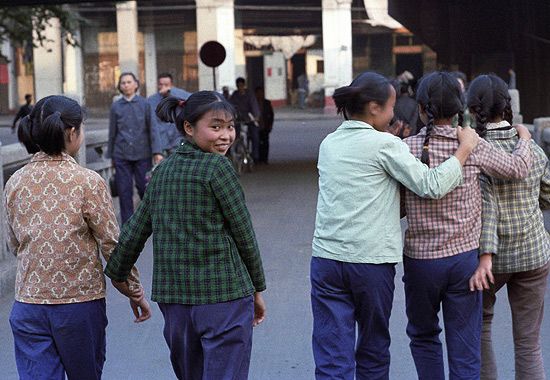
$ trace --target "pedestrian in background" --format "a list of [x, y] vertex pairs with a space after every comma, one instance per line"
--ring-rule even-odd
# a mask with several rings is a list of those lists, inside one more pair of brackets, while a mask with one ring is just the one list
[[163, 156], [166, 157], [172, 153], [177, 146], [181, 143], [182, 137], [173, 123], [167, 123], [160, 120], [154, 111], [162, 99], [163, 99], [169, 96], [174, 96], [183, 99], [187, 99], [190, 95], [190, 93], [173, 85], [173, 76], [169, 73], [162, 73], [158, 75], [157, 87], [158, 92], [150, 96], [147, 100], [150, 106], [151, 126], [158, 131], [161, 142]]
[[414, 157], [401, 139], [385, 132], [392, 117], [396, 96], [394, 88], [386, 78], [376, 73], [366, 72], [356, 77], [350, 85], [336, 89], [333, 97], [338, 110], [347, 119], [321, 142], [318, 161], [319, 177], [319, 189], [311, 266], [311, 297], [313, 316], [313, 354], [316, 366], [315, 374], [317, 379], [389, 379], [390, 347], [389, 323], [394, 291], [395, 264], [402, 260], [402, 237], [400, 221], [400, 183], [420, 196], [440, 198], [460, 184], [462, 180], [462, 166], [477, 143], [478, 137], [473, 130], [460, 130], [462, 142], [455, 155], [436, 168], [430, 169]]
[[112, 159], [115, 170], [115, 181], [119, 198], [121, 215], [121, 223], [125, 223], [134, 212], [133, 195], [134, 182], [141, 200], [143, 198], [146, 185], [146, 174], [152, 167], [152, 161], [156, 164], [163, 159], [162, 153], [163, 149], [158, 130], [151, 125], [151, 109], [146, 99], [137, 94], [139, 83], [134, 73], [127, 72], [120, 75], [117, 88], [123, 96], [112, 104], [110, 113], [108, 150], [107, 157]]
[[25, 97], [25, 104], [21, 106], [18, 112], [15, 117], [11, 127], [12, 133], [15, 133], [18, 121], [31, 113], [32, 109], [32, 95], [30, 94], [26, 94]]
[[[259, 152], [259, 128], [254, 121], [260, 120], [260, 112], [258, 104], [255, 96], [246, 86], [245, 78], [239, 77], [236, 81], [237, 90], [235, 90], [228, 101], [235, 107], [237, 114], [237, 123], [245, 123], [248, 127], [248, 137], [252, 144], [252, 157], [255, 162], [258, 162], [260, 157]], [[239, 137], [240, 128], [237, 128], [237, 137]]]
[[[450, 379], [479, 380], [481, 363], [481, 292], [470, 292], [469, 280], [478, 266], [479, 242], [481, 227], [481, 195], [479, 179], [481, 173], [506, 178], [523, 178], [527, 176], [532, 160], [529, 140], [530, 135], [526, 127], [517, 127], [520, 137], [512, 156], [493, 147], [482, 139], [466, 161], [461, 185], [441, 199], [430, 200], [423, 199], [409, 190], [405, 190], [405, 204], [408, 226], [405, 236], [404, 256], [403, 260], [406, 312], [408, 318], [407, 333], [411, 340], [410, 347], [419, 380], [445, 380], [445, 375], [438, 312], [442, 309], [443, 315]], [[413, 155], [431, 168], [449, 159], [458, 146], [458, 129], [452, 126], [452, 120], [457, 117], [460, 125], [465, 104], [462, 90], [454, 75], [444, 72], [434, 72], [421, 79], [417, 92], [417, 101], [421, 107], [420, 114], [426, 126], [416, 135], [404, 140]]]
[[[82, 167], [73, 158], [78, 153], [83, 137], [81, 108], [76, 101], [62, 96], [50, 96], [39, 100], [30, 115], [21, 120], [17, 137], [33, 155], [29, 163], [10, 177], [5, 186], [5, 205], [9, 247], [17, 257], [17, 269], [14, 304], [10, 316], [10, 322], [14, 337], [15, 355], [20, 380], [51, 379], [88, 380], [100, 380], [105, 359], [105, 329], [107, 325], [105, 294], [105, 279], [100, 254], [107, 260], [115, 246], [119, 231], [111, 199], [104, 181], [96, 172]], [[131, 299], [132, 307], [138, 312], [136, 322], [149, 318], [150, 311], [138, 278], [138, 271], [132, 267], [127, 284], [118, 288]]]
[[402, 83], [398, 82], [394, 86], [398, 95], [394, 109], [394, 117], [388, 129], [389, 132], [401, 138], [405, 138], [414, 135], [418, 132], [417, 126], [418, 120], [418, 105], [415, 99], [410, 95], [412, 91], [407, 83]]
[[260, 134], [259, 149], [259, 163], [268, 163], [269, 149], [269, 136], [273, 127], [274, 117], [274, 113], [271, 101], [265, 98], [264, 88], [260, 86], [255, 88], [255, 95], [260, 109], [259, 130]]
[[[480, 243], [480, 264], [470, 282], [471, 289], [483, 290], [483, 324], [481, 340], [482, 356], [481, 380], [497, 380], [498, 374], [495, 355], [492, 346], [491, 329], [497, 292], [506, 285], [511, 312], [515, 359], [515, 377], [519, 380], [545, 380], [545, 373], [540, 341], [544, 309], [544, 303], [550, 266], [550, 240], [544, 225], [544, 220], [541, 208], [550, 209], [550, 168], [548, 158], [541, 147], [531, 140], [534, 163], [527, 178], [519, 181], [509, 181], [483, 176], [481, 183], [483, 199], [482, 228]], [[469, 85], [467, 105], [476, 121], [476, 131], [496, 148], [508, 153], [512, 152], [518, 140], [516, 130], [511, 126], [513, 117], [508, 87], [502, 79], [493, 74], [479, 76]]]
[[297, 82], [298, 88], [297, 86], [298, 98], [298, 105], [300, 109], [305, 109], [306, 105], [306, 100], [309, 93], [309, 80], [306, 73], [303, 73], [297, 77]]
[[174, 123], [187, 140], [156, 168], [143, 199], [135, 213], [123, 227], [118, 244], [106, 267], [105, 273], [115, 281], [125, 281], [149, 237], [153, 233], [153, 281], [152, 300], [158, 303], [165, 320], [164, 335], [169, 348], [173, 369], [178, 379], [248, 379], [253, 327], [265, 319], [265, 306], [261, 293], [266, 287], [258, 245], [239, 181], [230, 161], [224, 156], [235, 139], [234, 120], [236, 111], [220, 94], [210, 91], [200, 91], [191, 95], [187, 101], [172, 97], [162, 100], [157, 109], [157, 115], [164, 121]]

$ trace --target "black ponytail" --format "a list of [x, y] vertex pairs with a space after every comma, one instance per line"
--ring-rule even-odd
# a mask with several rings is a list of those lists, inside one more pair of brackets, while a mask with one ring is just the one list
[[33, 154], [39, 152], [40, 148], [34, 142], [32, 138], [32, 121], [28, 115], [21, 119], [18, 126], [17, 135], [18, 139], [25, 147], [28, 153]]
[[181, 99], [171, 96], [161, 99], [161, 102], [157, 106], [155, 112], [158, 117], [163, 121], [176, 124], [176, 127], [180, 133], [184, 134], [183, 127], [183, 121], [177, 123], [178, 116], [182, 114], [185, 101]]
[[373, 101], [380, 105], [384, 106], [390, 96], [392, 86], [389, 80], [380, 74], [373, 72], [364, 72], [356, 77], [349, 86], [341, 87], [335, 90], [333, 97], [338, 113], [343, 115], [347, 121], [351, 115], [360, 115], [364, 113], [365, 106], [369, 103]]
[[476, 115], [476, 131], [481, 137], [485, 137], [487, 130], [486, 126], [488, 122], [498, 118], [502, 118], [511, 124], [513, 117], [511, 106], [511, 98], [508, 92], [508, 85], [500, 78], [493, 74], [479, 76], [472, 81], [469, 88], [467, 98], [467, 104], [470, 111]]
[[18, 140], [23, 143], [29, 153], [33, 154], [41, 150], [49, 155], [60, 155], [65, 148], [65, 130], [74, 128], [79, 133], [82, 122], [83, 115], [81, 107], [75, 100], [62, 96], [55, 95], [46, 97], [38, 101], [29, 115], [20, 122], [18, 132]]
[[505, 107], [503, 113], [503, 119], [505, 120], [512, 125], [513, 123], [513, 113], [511, 103], [511, 97], [510, 97], [505, 100]]
[[58, 110], [54, 112], [42, 120], [42, 128], [35, 133], [37, 141], [40, 141], [40, 146], [44, 152], [50, 155], [53, 155], [61, 153], [65, 146], [65, 126], [61, 118], [61, 114]]
[[155, 111], [158, 117], [165, 122], [175, 123], [177, 129], [185, 136], [184, 125], [185, 121], [189, 122], [192, 126], [209, 111], [218, 111], [228, 113], [235, 121], [236, 117], [236, 113], [234, 108], [223, 96], [216, 92], [210, 91], [200, 91], [192, 94], [187, 100], [171, 96], [164, 99], [159, 103]]
[[422, 150], [421, 161], [429, 166], [429, 143], [434, 124], [434, 119], [442, 119], [451, 118], [458, 114], [460, 124], [462, 123], [464, 104], [464, 97], [459, 82], [454, 76], [447, 72], [434, 72], [423, 77], [420, 82], [417, 91], [417, 102], [425, 113], [428, 119], [426, 126], [426, 135]]

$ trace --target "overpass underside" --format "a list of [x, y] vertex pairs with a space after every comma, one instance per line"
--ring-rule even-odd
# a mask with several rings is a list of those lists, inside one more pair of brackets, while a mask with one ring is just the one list
[[550, 114], [550, 3], [546, 0], [466, 0], [456, 1], [422, 0], [417, 1], [403, 0], [389, 0], [389, 13], [437, 53], [438, 62], [451, 69], [459, 69], [471, 77], [481, 73], [493, 72], [504, 78], [508, 78], [508, 70], [513, 68], [517, 75], [517, 86], [521, 94], [522, 112], [527, 119]]

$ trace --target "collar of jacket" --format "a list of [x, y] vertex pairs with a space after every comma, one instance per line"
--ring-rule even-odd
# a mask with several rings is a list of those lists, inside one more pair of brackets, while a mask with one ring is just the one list
[[362, 121], [356, 120], [346, 120], [337, 128], [340, 129], [370, 129], [375, 130], [375, 128], [369, 124]]
[[[457, 135], [457, 131], [456, 128], [451, 125], [435, 125], [432, 129], [430, 136], [430, 137], [437, 136], [456, 140], [458, 139]], [[423, 127], [416, 136], [426, 136], [426, 127]]]
[[53, 161], [67, 161], [72, 163], [77, 164], [76, 160], [68, 154], [64, 152], [63, 151], [61, 155], [54, 155], [56, 156], [49, 155], [44, 152], [41, 151], [37, 153], [31, 158], [31, 162]]

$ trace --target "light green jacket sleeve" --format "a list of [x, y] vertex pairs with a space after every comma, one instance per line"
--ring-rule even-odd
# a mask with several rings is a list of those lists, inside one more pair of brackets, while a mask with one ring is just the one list
[[462, 183], [462, 169], [459, 160], [454, 156], [452, 156], [440, 165], [434, 168], [430, 168], [410, 153], [408, 145], [400, 140], [392, 139], [381, 148], [379, 156], [379, 161], [383, 168], [396, 180], [420, 197], [439, 199], [443, 197], [457, 186]]

